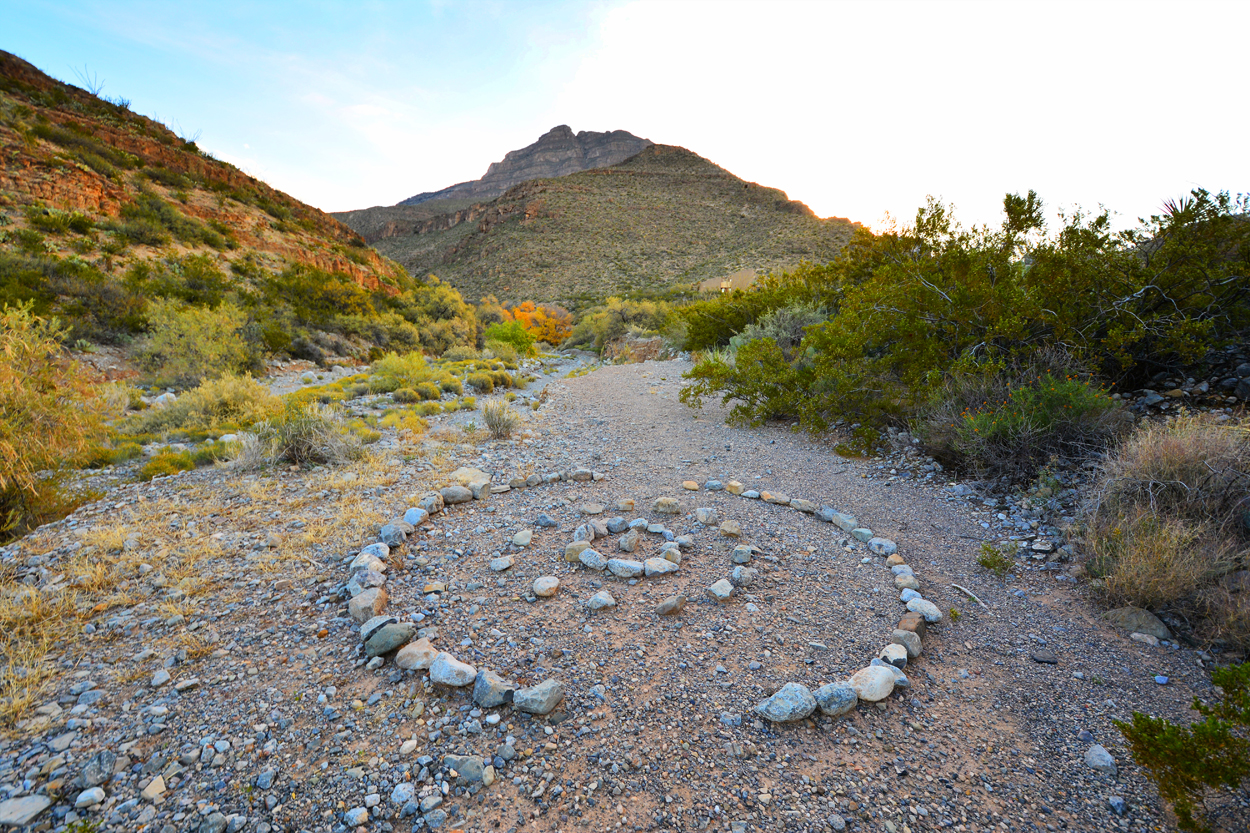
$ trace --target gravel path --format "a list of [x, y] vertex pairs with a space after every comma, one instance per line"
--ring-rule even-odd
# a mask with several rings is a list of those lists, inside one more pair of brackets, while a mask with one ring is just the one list
[[[751, 430], [729, 428], [713, 404], [696, 413], [677, 402], [684, 362], [614, 366], [548, 385], [546, 401], [514, 441], [468, 443], [459, 428], [437, 428], [424, 438], [386, 437], [391, 460], [337, 472], [279, 472], [257, 477], [224, 468], [113, 488], [104, 500], [2, 552], [28, 584], [47, 588], [73, 579], [68, 564], [118, 529], [121, 553], [149, 561], [81, 636], [57, 652], [61, 672], [41, 709], [0, 743], [0, 801], [48, 800], [33, 829], [61, 829], [79, 817], [111, 830], [528, 830], [965, 830], [1163, 830], [1170, 824], [1111, 723], [1136, 709], [1182, 719], [1193, 695], [1210, 696], [1209, 679], [1194, 650], [1145, 646], [1107, 628], [1077, 586], [1052, 569], [1019, 570], [1005, 582], [974, 566], [992, 512], [953, 495], [941, 479], [896, 477], [880, 462], [839, 459], [827, 444], [779, 425]], [[390, 555], [387, 613], [463, 661], [526, 687], [553, 678], [564, 685], [565, 699], [545, 717], [475, 704], [469, 690], [430, 685], [426, 673], [367, 658], [340, 590], [350, 558], [459, 465], [480, 468], [502, 484], [515, 477], [583, 467], [605, 473], [603, 481], [548, 483], [446, 508]], [[828, 504], [895, 541], [932, 602], [961, 616], [930, 627], [923, 654], [906, 667], [910, 687], [840, 718], [814, 717], [783, 726], [760, 719], [753, 707], [789, 681], [815, 687], [847, 678], [880, 652], [904, 610], [885, 562], [840, 529], [788, 507], [680, 485], [713, 479]], [[563, 551], [580, 525], [614, 516], [645, 518], [694, 539], [677, 572], [627, 581], [566, 562]], [[756, 580], [724, 604], [709, 599], [703, 589], [731, 573], [730, 552], [741, 543], [755, 545]], [[1217, 830], [1245, 830], [1250, 805], [1240, 793], [1223, 797], [1214, 819]], [[1118, 777], [1092, 770], [1084, 756], [1099, 743], [1118, 763]], [[656, 605], [676, 593], [690, 599], [678, 616], [658, 616]], [[659, 555], [662, 537], [643, 533], [635, 560]], [[561, 579], [554, 596], [535, 599], [532, 584], [543, 575]], [[605, 589], [617, 604], [593, 613], [583, 603]], [[660, 497], [677, 498], [679, 515], [652, 512]], [[74, 809], [78, 796], [98, 785], [100, 802]], [[723, 519], [740, 524], [741, 540], [719, 534]], [[949, 586], [954, 582], [977, 594], [989, 612]], [[592, 546], [619, 557], [614, 535]], [[715, 509], [716, 521], [697, 523], [696, 508]], [[496, 572], [490, 562], [509, 556], [513, 565]], [[511, 542], [524, 529], [533, 533], [525, 547]]]

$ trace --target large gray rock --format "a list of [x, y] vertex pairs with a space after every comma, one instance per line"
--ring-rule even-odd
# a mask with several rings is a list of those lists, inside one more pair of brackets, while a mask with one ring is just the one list
[[398, 652], [395, 658], [396, 665], [402, 669], [410, 671], [429, 669], [441, 652], [431, 644], [427, 638], [423, 637], [415, 641], [403, 646]]
[[408, 524], [401, 525], [396, 523], [391, 523], [382, 526], [379, 535], [381, 541], [391, 547], [397, 547], [404, 544], [408, 535], [412, 525]]
[[416, 633], [416, 627], [410, 623], [394, 623], [385, 625], [380, 629], [365, 643], [366, 655], [370, 657], [381, 656], [397, 650], [410, 641]]
[[687, 600], [685, 595], [675, 595], [667, 598], [657, 605], [656, 612], [662, 616], [669, 616], [679, 614], [685, 605]]
[[839, 716], [853, 710], [858, 702], [858, 696], [853, 686], [847, 682], [825, 684], [814, 692], [815, 699], [822, 713], [829, 716]]
[[466, 781], [474, 782], [483, 781], [486, 764], [483, 758], [471, 755], [465, 755], [447, 754], [443, 760], [444, 766], [456, 771], [460, 778]]
[[716, 602], [726, 602], [731, 598], [734, 592], [734, 585], [727, 579], [721, 579], [706, 588], [706, 594]]
[[51, 799], [43, 795], [29, 795], [18, 798], [10, 799], [0, 802], [0, 825], [15, 827], [22, 827], [28, 824], [53, 803]]
[[609, 560], [596, 550], [587, 548], [578, 554], [578, 561], [585, 566], [591, 569], [598, 570], [603, 570], [608, 566]]
[[1170, 639], [1172, 635], [1166, 625], [1153, 614], [1139, 607], [1127, 606], [1109, 611], [1103, 614], [1103, 618], [1115, 626], [1131, 633], [1135, 632], [1148, 634], [1158, 639]]
[[1114, 777], [1118, 776], [1118, 767], [1114, 759], [1102, 745], [1094, 745], [1087, 752], [1084, 759], [1086, 764], [1091, 768], [1097, 771]]
[[491, 670], [482, 670], [477, 674], [472, 694], [474, 702], [480, 707], [489, 708], [498, 706], [511, 702], [515, 691], [517, 687], [514, 681], [507, 680]]
[[926, 599], [920, 598], [915, 598], [907, 603], [907, 610], [921, 615], [927, 623], [931, 624], [940, 623], [943, 619], [943, 615], [936, 605]]
[[453, 687], [461, 687], [469, 685], [475, 681], [477, 674], [476, 669], [472, 666], [458, 660], [449, 653], [443, 652], [437, 655], [429, 670], [429, 677], [432, 682]]
[[560, 586], [560, 582], [558, 578], [554, 576], [542, 576], [535, 580], [532, 587], [533, 591], [536, 596], [545, 598], [553, 596], [557, 593]]
[[889, 556], [897, 553], [897, 546], [895, 542], [889, 539], [878, 537], [873, 537], [867, 543], [870, 550], [874, 553], [880, 556]]
[[565, 691], [563, 684], [553, 679], [548, 679], [534, 686], [518, 689], [514, 692], [513, 705], [517, 710], [530, 714], [541, 715], [549, 714], [562, 701]]
[[616, 606], [616, 601], [607, 590], [601, 590], [590, 597], [585, 603], [586, 607], [593, 611], [598, 611]]
[[625, 559], [613, 558], [608, 561], [607, 568], [612, 574], [622, 578], [635, 578], [641, 576], [644, 571], [644, 565], [637, 561]]
[[104, 783], [112, 778], [117, 758], [116, 754], [110, 750], [106, 749], [97, 753], [90, 759], [84, 767], [81, 776], [82, 782], [85, 787], [93, 787]]
[[786, 684], [778, 691], [755, 707], [755, 711], [772, 722], [790, 722], [808, 717], [817, 707], [817, 700], [806, 686], [794, 682]]
[[875, 702], [885, 699], [893, 690], [895, 686], [896, 676], [890, 668], [883, 665], [865, 667], [851, 676], [849, 682], [859, 699], [869, 702]]
[[644, 569], [645, 575], [649, 577], [674, 572], [678, 570], [678, 565], [664, 558], [656, 557], [647, 559], [644, 563]]

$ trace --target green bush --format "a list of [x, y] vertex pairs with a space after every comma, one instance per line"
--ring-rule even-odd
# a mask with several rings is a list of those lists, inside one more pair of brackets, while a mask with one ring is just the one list
[[283, 404], [266, 386], [257, 382], [251, 376], [228, 373], [218, 378], [207, 380], [195, 388], [185, 391], [171, 404], [149, 409], [133, 416], [120, 426], [120, 430], [129, 433], [156, 433], [174, 430], [206, 431], [228, 427], [235, 429], [246, 427], [269, 418], [282, 410]]
[[259, 353], [254, 344], [250, 343], [245, 332], [249, 317], [243, 310], [228, 302], [211, 309], [187, 306], [180, 302], [162, 299], [151, 302], [148, 307], [149, 335], [136, 349], [136, 360], [156, 381], [181, 387], [189, 387], [223, 374], [246, 372], [259, 365]]
[[442, 391], [439, 385], [432, 382], [422, 382], [415, 387], [417, 392], [423, 400], [436, 400], [441, 399]]
[[1155, 783], [1161, 796], [1173, 805], [1181, 830], [1204, 831], [1210, 829], [1193, 814], [1199, 810], [1205, 788], [1237, 790], [1250, 774], [1250, 740], [1246, 737], [1250, 724], [1250, 663], [1213, 669], [1210, 681], [1222, 690], [1222, 700], [1214, 705], [1204, 704], [1195, 697], [1191, 708], [1203, 716], [1202, 722], [1184, 726], [1134, 711], [1131, 721], [1113, 721], [1129, 743], [1133, 757]]
[[359, 458], [362, 454], [361, 439], [348, 430], [339, 412], [330, 406], [313, 405], [304, 407], [291, 405], [281, 414], [256, 426], [254, 432], [245, 436], [239, 459], [242, 467], [253, 468], [271, 464], [287, 463], [297, 465], [318, 464], [337, 465]]
[[610, 297], [603, 305], [586, 311], [575, 326], [566, 343], [575, 346], [591, 346], [596, 351], [602, 351], [604, 345], [625, 335], [632, 326], [642, 330], [658, 332], [666, 329], [672, 308], [667, 302], [647, 300], [629, 300], [618, 297]]
[[88, 234], [93, 227], [93, 222], [90, 217], [77, 211], [64, 211], [53, 208], [40, 208], [31, 206], [26, 210], [27, 221], [34, 227], [47, 233], [62, 234], [72, 231], [78, 234]]
[[505, 403], [496, 401], [487, 403], [482, 409], [483, 419], [492, 438], [499, 439], [508, 439], [520, 423], [520, 416]]
[[164, 452], [153, 456], [139, 471], [138, 478], [141, 482], [147, 482], [156, 477], [168, 476], [180, 472], [193, 470], [197, 467], [191, 453], [185, 452]]
[[403, 355], [388, 353], [373, 364], [369, 381], [370, 389], [376, 392], [391, 392], [403, 387], [417, 389], [418, 384], [431, 380], [433, 373], [420, 352], [411, 352]]
[[484, 372], [477, 372], [469, 375], [467, 379], [468, 384], [476, 389], [479, 393], [488, 394], [494, 391], [495, 384], [493, 374]]
[[466, 345], [456, 345], [445, 351], [442, 355], [443, 359], [449, 361], [458, 361], [473, 360], [478, 358], [478, 351], [471, 347]]
[[510, 343], [493, 339], [485, 342], [484, 348], [487, 353], [494, 357], [502, 360], [515, 362], [519, 356], [517, 349]]
[[493, 384], [498, 388], [508, 388], [513, 386], [513, 378], [506, 370], [496, 370], [490, 372]]
[[485, 342], [501, 342], [512, 346], [518, 355], [527, 356], [535, 355], [534, 339], [525, 329], [520, 322], [512, 321], [510, 322], [493, 324], [485, 329], [484, 338]]
[[460, 396], [463, 392], [463, 386], [459, 378], [451, 376], [445, 376], [439, 380], [439, 386], [443, 392]]
[[90, 449], [83, 461], [84, 468], [97, 469], [126, 462], [142, 455], [142, 447], [132, 442], [124, 442], [116, 445], [98, 445]]
[[411, 388], [399, 388], [392, 393], [392, 398], [395, 402], [403, 404], [409, 404], [418, 402], [423, 400], [423, 397]]

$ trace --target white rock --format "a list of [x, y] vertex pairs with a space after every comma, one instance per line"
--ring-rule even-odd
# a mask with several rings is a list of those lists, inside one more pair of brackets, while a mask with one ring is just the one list
[[893, 690], [895, 683], [895, 676], [890, 669], [883, 666], [869, 666], [853, 674], [849, 681], [861, 701], [875, 702], [885, 699]]
[[531, 543], [534, 531], [527, 529], [517, 532], [512, 539], [512, 544], [519, 547], [526, 547]]
[[907, 602], [907, 609], [912, 612], [919, 613], [929, 624], [940, 623], [943, 619], [943, 615], [936, 605], [925, 599], [921, 598], [917, 598]]
[[395, 657], [395, 663], [399, 668], [410, 671], [430, 669], [440, 652], [432, 646], [428, 638], [423, 637], [413, 642], [409, 643], [400, 648]]
[[592, 610], [600, 610], [616, 606], [616, 601], [607, 590], [603, 590], [596, 593], [585, 602], [586, 607]]
[[607, 568], [612, 574], [622, 578], [634, 578], [642, 575], [644, 571], [644, 566], [641, 562], [625, 559], [613, 558], [608, 561]]
[[647, 559], [644, 563], [644, 572], [647, 577], [666, 574], [679, 570], [677, 564], [664, 558], [656, 557]]
[[471, 684], [476, 680], [477, 672], [473, 666], [458, 660], [449, 653], [443, 652], [437, 655], [429, 670], [429, 677], [432, 682], [453, 687], [463, 687]]
[[533, 584], [533, 591], [535, 595], [544, 598], [554, 596], [558, 590], [560, 585], [559, 579], [553, 576], [544, 576], [535, 580]]
[[78, 795], [75, 801], [75, 808], [80, 809], [94, 806], [102, 802], [105, 797], [105, 792], [101, 787], [97, 786], [89, 789], [85, 790]]

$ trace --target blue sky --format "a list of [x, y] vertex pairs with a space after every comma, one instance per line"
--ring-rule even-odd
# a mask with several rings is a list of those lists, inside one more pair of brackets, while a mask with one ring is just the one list
[[482, 175], [489, 163], [563, 122], [578, 130], [625, 129], [658, 142], [683, 145], [749, 180], [784, 189], [823, 215], [846, 216], [880, 228], [888, 215], [907, 221], [929, 193], [952, 201], [964, 222], [994, 222], [1003, 192], [1035, 188], [1053, 211], [1103, 203], [1128, 222], [1193, 187], [1250, 191], [1242, 37], [1250, 28], [1250, 2], [833, 2], [701, 2], [694, 0], [579, 2], [93, 2], [0, 0], [0, 45], [71, 84], [84, 72], [104, 83], [103, 95], [126, 97], [135, 111], [158, 118], [218, 156], [311, 204], [333, 211], [385, 203]]

